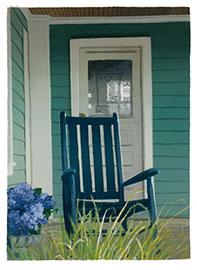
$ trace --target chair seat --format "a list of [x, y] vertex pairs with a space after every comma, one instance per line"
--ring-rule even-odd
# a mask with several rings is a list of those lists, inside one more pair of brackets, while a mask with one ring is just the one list
[[91, 210], [93, 217], [95, 214], [95, 205], [100, 217], [102, 218], [102, 217], [106, 211], [106, 218], [118, 216], [121, 211], [125, 205], [127, 203], [127, 204], [122, 213], [120, 217], [120, 219], [124, 217], [127, 213], [127, 217], [131, 216], [134, 212], [135, 213], [147, 210], [150, 207], [148, 199], [143, 199], [139, 200], [135, 200], [127, 202], [126, 201], [124, 203], [108, 201], [109, 202], [104, 201], [98, 202], [99, 201], [87, 200], [79, 200], [78, 207], [78, 211], [82, 213], [84, 211], [87, 215]]

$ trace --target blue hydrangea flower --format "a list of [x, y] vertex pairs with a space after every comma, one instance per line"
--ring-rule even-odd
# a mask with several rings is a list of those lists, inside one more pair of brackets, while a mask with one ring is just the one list
[[12, 188], [8, 189], [7, 196], [8, 194], [8, 208], [13, 209], [21, 209], [21, 210], [25, 209], [26, 206], [32, 204], [33, 202], [36, 198], [38, 196], [30, 186], [26, 183], [21, 183], [23, 184], [19, 184], [14, 188]]
[[[7, 192], [8, 202], [8, 213], [7, 220], [8, 234], [16, 236], [21, 235], [27, 235], [33, 231], [38, 231], [41, 224], [47, 224], [47, 219], [50, 215], [54, 206], [55, 201], [54, 201], [53, 197], [45, 193], [41, 193], [39, 196], [27, 183], [23, 183], [18, 185], [14, 188], [9, 188]], [[49, 211], [49, 213], [46, 212]]]
[[28, 210], [29, 211], [24, 212], [23, 216], [22, 214], [22, 219], [24, 223], [29, 229], [30, 230], [38, 230], [38, 224], [46, 224], [47, 222], [46, 216], [43, 214], [44, 208], [42, 204], [41, 203], [37, 203], [35, 204], [30, 206]]
[[53, 196], [51, 196], [45, 193], [42, 193], [39, 197], [40, 202], [42, 203], [45, 209], [50, 209], [54, 207], [54, 203], [55, 203]]
[[9, 210], [8, 213], [7, 221], [8, 225], [8, 234], [11, 235], [15, 236], [24, 235], [28, 235], [29, 233], [29, 229], [24, 223], [21, 215], [19, 210]]

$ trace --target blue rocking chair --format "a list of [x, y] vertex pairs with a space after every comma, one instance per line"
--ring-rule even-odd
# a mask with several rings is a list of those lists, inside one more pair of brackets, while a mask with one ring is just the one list
[[[135, 213], [143, 210], [148, 209], [150, 215], [151, 227], [154, 223], [157, 217], [155, 199], [152, 177], [158, 173], [158, 169], [152, 168], [142, 172], [128, 180], [123, 182], [121, 154], [119, 132], [118, 116], [115, 112], [112, 117], [72, 117], [66, 116], [65, 112], [61, 112], [61, 137], [62, 165], [63, 203], [64, 225], [69, 236], [72, 232], [72, 221], [75, 225], [77, 221], [76, 207], [78, 198], [78, 210], [82, 211], [85, 201], [85, 211], [93, 211], [96, 203], [99, 209], [99, 215], [102, 217], [107, 209], [114, 209], [111, 211], [107, 211], [108, 215], [118, 216], [125, 203], [124, 198], [124, 187], [146, 180], [147, 192], [147, 198], [133, 201], [129, 201], [121, 216], [122, 218], [127, 212], [127, 217], [131, 216], [135, 210]], [[105, 158], [106, 170], [106, 183], [107, 189], [104, 187], [102, 158]], [[93, 164], [94, 170], [92, 169], [90, 159], [90, 140], [89, 136], [91, 136], [92, 142]], [[101, 138], [101, 127], [103, 128], [104, 140], [104, 151], [102, 151]], [[118, 189], [115, 183], [115, 168], [117, 171], [117, 177]], [[127, 231], [127, 220], [125, 219], [122, 225]], [[94, 173], [94, 189], [93, 187], [91, 169]], [[114, 166], [114, 156], [116, 160], [116, 166]], [[79, 160], [79, 152], [81, 160], [81, 167]], [[80, 174], [84, 180], [80, 180]], [[93, 204], [92, 197], [95, 201]], [[113, 140], [115, 146], [113, 148]]]

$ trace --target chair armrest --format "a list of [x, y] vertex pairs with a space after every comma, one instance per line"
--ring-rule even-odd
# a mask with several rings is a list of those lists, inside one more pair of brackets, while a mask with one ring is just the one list
[[66, 184], [67, 186], [69, 179], [70, 176], [75, 174], [76, 172], [76, 170], [72, 168], [64, 170], [61, 176], [61, 178], [65, 185]]
[[146, 180], [149, 177], [151, 177], [159, 173], [159, 170], [155, 168], [150, 168], [152, 169], [148, 169], [140, 173], [126, 181], [122, 183], [122, 185], [123, 187], [133, 184]]

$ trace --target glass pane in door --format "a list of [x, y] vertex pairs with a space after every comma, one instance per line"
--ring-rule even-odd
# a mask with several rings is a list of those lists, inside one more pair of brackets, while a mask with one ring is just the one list
[[131, 116], [133, 112], [132, 97], [132, 60], [92, 60], [88, 62], [88, 111], [90, 116], [97, 115], [112, 115], [116, 111], [120, 117], [127, 117]]

